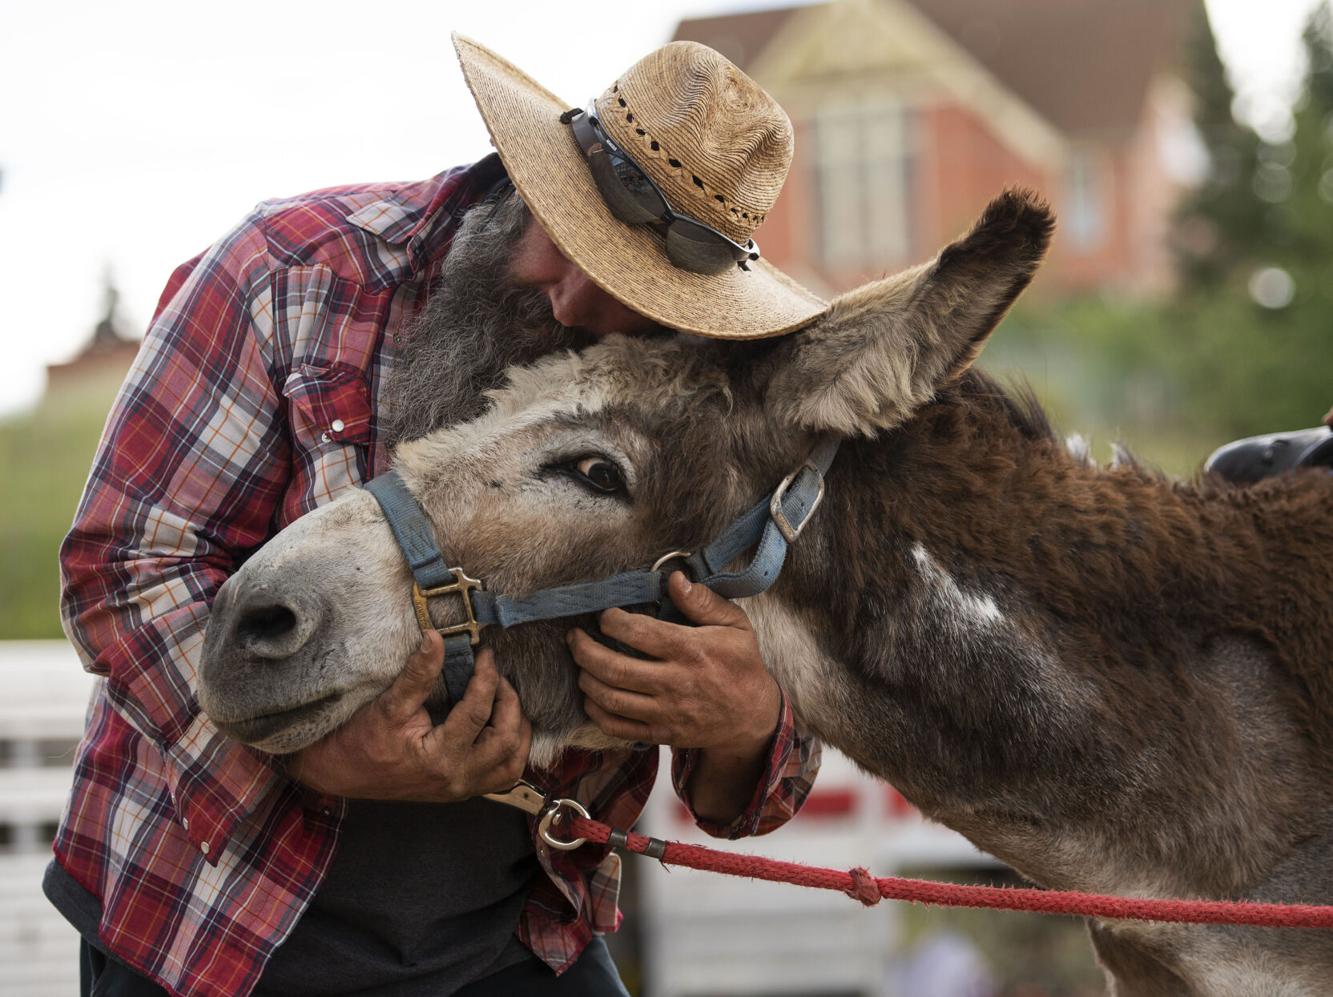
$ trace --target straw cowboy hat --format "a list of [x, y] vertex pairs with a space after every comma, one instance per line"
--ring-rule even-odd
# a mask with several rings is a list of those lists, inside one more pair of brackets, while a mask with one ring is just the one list
[[[497, 150], [517, 190], [559, 250], [601, 288], [633, 310], [669, 328], [711, 337], [748, 340], [796, 330], [825, 312], [827, 303], [751, 252], [751, 238], [774, 204], [790, 165], [794, 145], [791, 123], [774, 99], [715, 50], [693, 42], [675, 42], [646, 55], [586, 107], [562, 101], [503, 58], [470, 39], [453, 36], [463, 73]], [[624, 222], [626, 199], [665, 204], [662, 217], [641, 225]], [[718, 272], [696, 272], [698, 259], [720, 260]], [[632, 202], [629, 211], [645, 210]]]

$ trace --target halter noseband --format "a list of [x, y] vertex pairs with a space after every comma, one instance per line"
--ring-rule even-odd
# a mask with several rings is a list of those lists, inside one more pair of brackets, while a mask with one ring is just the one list
[[[804, 462], [782, 480], [774, 491], [729, 525], [715, 540], [697, 552], [674, 551], [661, 557], [650, 569], [625, 572], [595, 581], [549, 588], [521, 597], [495, 595], [459, 567], [448, 566], [436, 542], [430, 522], [398, 473], [391, 470], [370, 480], [364, 486], [376, 499], [413, 574], [412, 599], [415, 616], [422, 631], [437, 629], [445, 639], [444, 681], [452, 702], [459, 702], [474, 670], [473, 648], [479, 643], [481, 629], [492, 624], [505, 628], [529, 622], [581, 615], [616, 607], [658, 604], [658, 617], [678, 621], [684, 619], [667, 597], [665, 565], [681, 561], [696, 580], [726, 598], [749, 597], [767, 590], [777, 580], [790, 544], [795, 542], [824, 497], [824, 478], [836, 454], [840, 441], [828, 436], [818, 442]], [[436, 628], [429, 614], [430, 599], [456, 595], [462, 602], [465, 622]], [[725, 568], [751, 547], [755, 551], [745, 567], [729, 572]]]

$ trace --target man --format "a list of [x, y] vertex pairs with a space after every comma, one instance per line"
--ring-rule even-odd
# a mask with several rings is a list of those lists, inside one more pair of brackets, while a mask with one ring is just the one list
[[[680, 42], [648, 55], [585, 109], [569, 108], [492, 52], [458, 39], [460, 61], [499, 154], [419, 184], [342, 188], [262, 205], [242, 226], [174, 274], [110, 420], [63, 556], [65, 628], [99, 682], [45, 891], [83, 935], [84, 993], [111, 994], [624, 994], [599, 935], [616, 927], [617, 857], [587, 848], [564, 855], [535, 843], [526, 817], [476, 796], [509, 785], [524, 766], [530, 730], [499, 663], [484, 651], [462, 701], [436, 727], [421, 706], [440, 678], [441, 642], [431, 634], [391, 688], [334, 734], [285, 760], [264, 756], [220, 737], [195, 703], [194, 684], [211, 597], [244, 557], [285, 524], [385, 468], [391, 443], [475, 415], [506, 366], [615, 332], [659, 335], [663, 328], [745, 339], [794, 329], [820, 314], [825, 305], [762, 261], [751, 235], [775, 200], [792, 155], [791, 123], [768, 95], [711, 49]], [[570, 634], [590, 717], [612, 735], [672, 744], [674, 785], [707, 831], [732, 837], [772, 830], [799, 809], [818, 765], [818, 747], [794, 731], [787, 701], [765, 670], [743, 611], [676, 576], [672, 595], [696, 628], [655, 622], [640, 659]], [[621, 827], [634, 823], [655, 777], [656, 751], [569, 753], [544, 784]], [[679, 691], [648, 696], [638, 680], [644, 669], [674, 669], [691, 678]], [[602, 616], [606, 634], [629, 634], [623, 612]]]

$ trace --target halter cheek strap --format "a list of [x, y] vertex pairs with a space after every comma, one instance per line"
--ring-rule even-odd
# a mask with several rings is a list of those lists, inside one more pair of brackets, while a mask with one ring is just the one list
[[[798, 538], [824, 497], [824, 478], [836, 456], [839, 440], [828, 436], [819, 442], [801, 466], [785, 477], [772, 493], [730, 524], [714, 541], [696, 553], [677, 551], [663, 557], [650, 569], [620, 573], [600, 580], [550, 588], [517, 598], [486, 592], [481, 581], [468, 577], [461, 568], [448, 566], [438, 545], [430, 522], [398, 473], [390, 470], [363, 485], [376, 499], [413, 574], [412, 601], [421, 630], [435, 628], [429, 613], [429, 600], [454, 595], [461, 600], [466, 621], [439, 629], [445, 644], [444, 681], [452, 702], [459, 702], [471, 677], [480, 630], [492, 624], [505, 628], [529, 622], [582, 615], [610, 608], [657, 604], [659, 618], [680, 621], [684, 618], [666, 595], [667, 564], [683, 562], [695, 580], [727, 598], [749, 597], [767, 590], [777, 580], [790, 545]], [[752, 548], [752, 558], [739, 570], [727, 571], [727, 567]]]

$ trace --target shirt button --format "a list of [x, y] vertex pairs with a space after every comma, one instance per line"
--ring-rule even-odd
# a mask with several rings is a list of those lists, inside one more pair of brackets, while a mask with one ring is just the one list
[[326, 443], [331, 442], [331, 435], [327, 432], [323, 432], [320, 438], [321, 442]]
[[205, 841], [200, 843], [200, 849], [203, 855], [208, 855], [210, 851], [210, 846], [209, 842]]
[[182, 826], [185, 831], [189, 831], [189, 822], [188, 818], [182, 818]]
[[335, 419], [331, 424], [331, 429], [335, 432], [342, 432], [346, 426], [342, 419]]

